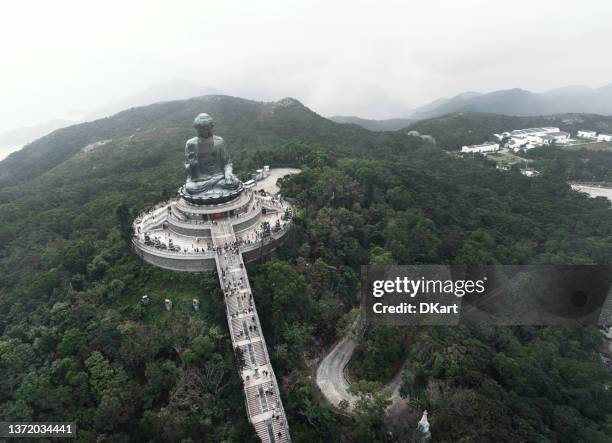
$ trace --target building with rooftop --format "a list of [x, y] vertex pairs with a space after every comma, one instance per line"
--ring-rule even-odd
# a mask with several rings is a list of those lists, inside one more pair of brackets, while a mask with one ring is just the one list
[[577, 137], [585, 139], [597, 140], [597, 135], [596, 131], [584, 130], [579, 130], [577, 133]]
[[498, 151], [500, 147], [498, 143], [494, 142], [486, 142], [482, 144], [472, 145], [467, 145], [462, 147], [461, 152], [464, 153], [485, 153], [494, 152]]
[[542, 127], [540, 128], [532, 128], [520, 129], [507, 132], [501, 134], [497, 134], [498, 139], [500, 135], [504, 138], [509, 138], [505, 145], [505, 147], [516, 151], [520, 149], [527, 150], [536, 147], [550, 145], [553, 143], [567, 143], [570, 139], [570, 135], [568, 132], [560, 131], [560, 129], [556, 127]]

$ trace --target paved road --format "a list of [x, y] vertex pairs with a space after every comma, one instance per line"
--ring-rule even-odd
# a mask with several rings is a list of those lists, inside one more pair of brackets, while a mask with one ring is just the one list
[[344, 376], [344, 369], [350, 360], [355, 348], [355, 342], [349, 337], [345, 337], [337, 343], [321, 362], [317, 368], [316, 379], [317, 385], [323, 394], [330, 403], [338, 408], [339, 401], [346, 400], [349, 402], [348, 412], [352, 411], [352, 409], [355, 397], [348, 393], [348, 384]]
[[255, 184], [254, 189], [257, 190], [263, 189], [267, 192], [271, 194], [276, 194], [280, 190], [277, 184], [277, 180], [287, 175], [300, 173], [301, 171], [300, 169], [292, 168], [274, 168], [269, 170], [269, 174], [266, 178], [260, 181]]
[[[353, 411], [354, 402], [357, 398], [348, 392], [348, 388], [349, 384], [344, 376], [344, 370], [348, 364], [351, 358], [356, 346], [355, 342], [351, 339], [350, 334], [339, 341], [323, 359], [318, 366], [316, 374], [316, 381], [317, 385], [325, 397], [333, 406], [337, 407], [341, 400], [345, 400], [350, 404], [346, 411], [350, 413]], [[399, 388], [401, 384], [401, 376], [403, 369], [407, 367], [408, 363], [407, 360], [395, 377], [384, 387], [392, 392], [391, 399], [392, 403], [387, 410], [388, 414], [405, 406], [405, 400], [400, 397], [399, 392]]]

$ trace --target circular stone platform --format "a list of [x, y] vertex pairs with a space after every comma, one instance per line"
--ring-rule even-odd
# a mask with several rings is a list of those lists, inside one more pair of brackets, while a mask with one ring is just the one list
[[160, 267], [176, 271], [205, 272], [216, 269], [212, 235], [212, 225], [223, 223], [231, 227], [246, 262], [251, 261], [271, 252], [283, 242], [290, 227], [292, 214], [290, 206], [279, 195], [272, 195], [245, 189], [232, 201], [211, 205], [197, 205], [185, 200], [182, 196], [160, 204], [140, 215], [133, 223], [134, 233], [133, 244], [136, 252], [143, 260]]

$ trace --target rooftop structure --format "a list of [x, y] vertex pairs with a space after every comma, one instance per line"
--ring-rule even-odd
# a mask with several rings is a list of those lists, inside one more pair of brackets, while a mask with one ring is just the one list
[[472, 145], [467, 145], [462, 147], [461, 152], [464, 153], [480, 153], [495, 152], [499, 150], [499, 144], [495, 142], [486, 142], [482, 144]]
[[512, 131], [503, 133], [503, 138], [509, 138], [504, 147], [515, 150], [523, 149], [525, 150], [540, 146], [545, 146], [554, 143], [567, 143], [570, 139], [570, 134], [567, 132], [561, 131], [556, 127], [544, 127], [540, 128], [531, 128], [514, 130]]
[[597, 133], [596, 131], [584, 130], [579, 130], [577, 133], [577, 137], [587, 139], [597, 140]]
[[605, 141], [609, 142], [612, 141], [612, 134], [608, 134], [602, 133], [597, 136], [597, 140], [600, 141]]
[[560, 129], [557, 127], [536, 127], [538, 128], [533, 128], [519, 129], [508, 132], [510, 136], [541, 136], [553, 133], [560, 132]]

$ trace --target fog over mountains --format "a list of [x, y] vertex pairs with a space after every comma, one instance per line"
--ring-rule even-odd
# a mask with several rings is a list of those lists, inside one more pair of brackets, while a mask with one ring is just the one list
[[520, 116], [531, 116], [564, 113], [589, 113], [607, 115], [612, 115], [612, 84], [595, 89], [585, 86], [571, 86], [555, 89], [541, 93], [535, 93], [519, 88], [504, 90], [500, 90], [484, 94], [473, 92], [463, 93], [451, 98], [442, 98], [426, 105], [415, 109], [409, 117], [419, 119], [435, 117], [456, 112], [484, 112]]
[[407, 127], [416, 121], [416, 119], [406, 118], [394, 118], [378, 120], [370, 119], [366, 119], [354, 116], [333, 116], [328, 118], [336, 123], [349, 124], [354, 124], [372, 131], [395, 131]]
[[612, 115], [612, 84], [597, 88], [592, 88], [580, 85], [559, 88], [540, 93], [536, 93], [518, 88], [494, 91], [489, 93], [465, 92], [450, 98], [442, 97], [415, 109], [407, 117], [382, 120], [372, 120], [364, 119], [354, 116], [334, 116], [329, 118], [339, 123], [350, 123], [359, 125], [367, 129], [378, 131], [396, 130], [409, 126], [412, 122], [459, 112], [475, 112], [501, 114], [512, 116], [537, 116], [570, 113], [584, 113], [606, 115]]
[[[512, 116], [536, 116], [569, 113], [585, 113], [607, 115], [612, 115], [612, 83], [599, 88], [578, 85], [559, 88], [540, 93], [536, 93], [518, 88], [494, 91], [489, 93], [465, 92], [450, 98], [443, 97], [414, 109], [408, 116], [379, 120], [367, 119], [356, 116], [330, 116], [330, 120], [340, 123], [357, 125], [372, 131], [393, 131], [405, 128], [417, 121], [459, 112], [475, 112], [501, 114]], [[151, 87], [123, 98], [111, 102], [107, 105], [88, 112], [75, 120], [59, 119], [6, 132], [0, 134], [0, 160], [19, 148], [57, 129], [69, 126], [76, 123], [95, 120], [113, 115], [124, 110], [154, 103], [185, 99], [207, 95], [221, 93], [215, 87], [203, 86], [185, 80], [175, 79]]]
[[174, 79], [150, 87], [134, 94], [118, 99], [113, 100], [108, 104], [93, 110], [84, 112], [76, 118], [67, 119], [63, 118], [53, 120], [0, 133], [0, 160], [24, 145], [56, 130], [78, 123], [95, 120], [113, 115], [119, 112], [136, 107], [149, 105], [155, 103], [186, 99], [211, 94], [220, 94], [219, 90], [213, 87], [203, 86], [187, 81], [179, 79]]

